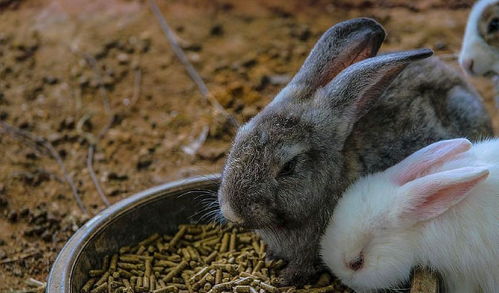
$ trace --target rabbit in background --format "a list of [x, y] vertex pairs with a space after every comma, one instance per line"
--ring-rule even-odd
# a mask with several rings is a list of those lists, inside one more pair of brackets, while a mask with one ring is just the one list
[[319, 242], [335, 204], [349, 184], [362, 175], [386, 169], [420, 148], [434, 141], [456, 137], [475, 139], [492, 135], [490, 120], [475, 90], [468, 85], [458, 73], [435, 58], [427, 58], [433, 53], [426, 49], [376, 55], [386, 35], [383, 27], [371, 18], [357, 18], [336, 24], [323, 34], [292, 81], [257, 115], [239, 129], [223, 170], [218, 196], [221, 212], [228, 220], [257, 231], [268, 246], [267, 257], [284, 259], [287, 263], [280, 276], [282, 284], [302, 285], [312, 280], [324, 268], [319, 257]]
[[461, 51], [459, 57], [459, 62], [462, 68], [472, 75], [485, 76], [491, 77], [495, 87], [496, 94], [495, 99], [496, 107], [499, 107], [499, 0], [481, 0], [475, 3], [469, 16], [464, 37]]
[[446, 290], [453, 293], [498, 292], [499, 282], [499, 138], [477, 143], [473, 146], [464, 138], [437, 142], [418, 151], [385, 171], [363, 177], [350, 186], [338, 203], [321, 242], [323, 262], [346, 284], [359, 292], [370, 292], [375, 289], [392, 288], [399, 286], [409, 279], [411, 268], [418, 265], [427, 266], [441, 273]]

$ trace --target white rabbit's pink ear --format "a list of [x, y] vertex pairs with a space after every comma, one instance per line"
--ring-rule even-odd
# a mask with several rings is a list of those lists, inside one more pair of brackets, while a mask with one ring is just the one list
[[437, 173], [416, 179], [401, 187], [401, 192], [396, 201], [396, 212], [400, 220], [406, 223], [412, 224], [430, 219], [439, 216], [466, 197], [471, 189], [488, 177], [489, 173], [488, 169], [484, 167], [466, 167]]
[[397, 185], [401, 186], [417, 178], [426, 174], [431, 168], [442, 164], [452, 159], [459, 154], [464, 152], [470, 149], [472, 145], [470, 141], [464, 138], [459, 138], [457, 139], [445, 140], [434, 143], [417, 151], [389, 169], [387, 171], [392, 181]]

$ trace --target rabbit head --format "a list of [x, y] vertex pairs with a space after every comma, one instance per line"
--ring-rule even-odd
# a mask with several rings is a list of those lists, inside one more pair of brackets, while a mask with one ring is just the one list
[[476, 3], [471, 12], [468, 21], [466, 29], [461, 52], [459, 58], [459, 62], [462, 67], [471, 74], [480, 75], [495, 75], [499, 74], [499, 0], [481, 0]]
[[439, 166], [452, 160], [470, 149], [471, 143], [465, 139], [454, 139], [434, 143], [414, 153], [396, 165], [382, 172], [363, 177], [349, 187], [336, 207], [331, 221], [321, 241], [321, 254], [326, 265], [347, 285], [360, 292], [375, 289], [393, 288], [408, 280], [412, 267], [417, 264], [418, 226], [443, 214], [466, 197], [474, 186], [488, 176], [488, 169], [481, 167], [470, 167], [434, 172]]
[[327, 187], [344, 184], [342, 174], [344, 160], [341, 154], [345, 140], [349, 135], [354, 123], [372, 107], [387, 86], [409, 62], [427, 57], [433, 53], [429, 50], [418, 50], [388, 54], [372, 58], [367, 58], [375, 55], [385, 35], [381, 26], [375, 21], [363, 17], [339, 23], [328, 30], [321, 38], [313, 49], [300, 70], [288, 85], [260, 113], [239, 129], [224, 168], [218, 197], [222, 214], [229, 220], [251, 228], [281, 228], [302, 225], [308, 216], [325, 209], [328, 201], [332, 200], [327, 191]]

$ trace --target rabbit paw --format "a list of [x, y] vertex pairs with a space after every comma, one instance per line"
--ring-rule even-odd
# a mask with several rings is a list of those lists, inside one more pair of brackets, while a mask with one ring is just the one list
[[267, 261], [271, 261], [280, 259], [278, 255], [273, 251], [269, 248], [268, 247], [265, 253], [265, 260]]
[[308, 269], [301, 266], [294, 265], [290, 264], [282, 270], [279, 274], [278, 281], [278, 286], [293, 286], [302, 287], [307, 284], [312, 284], [317, 277], [319, 272], [313, 267]]

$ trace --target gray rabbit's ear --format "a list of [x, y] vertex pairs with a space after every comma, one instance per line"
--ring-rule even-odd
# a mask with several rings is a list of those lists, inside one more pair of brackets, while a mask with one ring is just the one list
[[356, 18], [336, 24], [323, 34], [312, 50], [299, 71], [289, 84], [303, 86], [312, 91], [327, 84], [343, 70], [352, 64], [370, 57], [375, 56], [385, 37], [385, 32], [382, 26], [374, 20], [367, 18]]
[[370, 58], [354, 64], [343, 71], [332, 81], [324, 88], [321, 98], [330, 100], [328, 103], [337, 111], [346, 115], [349, 122], [355, 122], [370, 110], [374, 106], [381, 95], [399, 73], [411, 62], [426, 58], [433, 54], [432, 50], [428, 49], [418, 49], [409, 51], [390, 53]]

